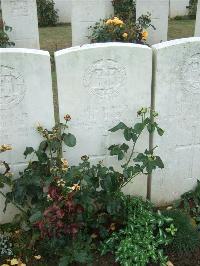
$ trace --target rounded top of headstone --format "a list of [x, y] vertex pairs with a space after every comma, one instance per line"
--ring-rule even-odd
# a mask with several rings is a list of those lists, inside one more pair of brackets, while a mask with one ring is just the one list
[[159, 43], [151, 46], [151, 48], [155, 49], [156, 50], [157, 50], [169, 47], [178, 45], [186, 43], [199, 42], [200, 42], [200, 37], [192, 37], [188, 38], [185, 38], [177, 39], [169, 41]]
[[100, 48], [115, 47], [122, 47], [133, 48], [150, 49], [148, 50], [152, 49], [145, 45], [129, 43], [117, 42], [109, 42], [105, 43], [98, 43], [88, 44], [80, 46], [76, 46], [69, 48], [68, 48], [55, 52], [55, 55], [58, 56], [68, 53], [75, 52], [82, 50], [96, 49]]
[[49, 52], [47, 51], [39, 50], [35, 49], [21, 48], [0, 48], [0, 53], [16, 53], [21, 54], [19, 53], [26, 54], [30, 54], [41, 55], [50, 56]]

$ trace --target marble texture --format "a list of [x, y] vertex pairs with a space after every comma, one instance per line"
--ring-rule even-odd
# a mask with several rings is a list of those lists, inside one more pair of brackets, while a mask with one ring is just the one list
[[70, 23], [71, 21], [71, 17], [72, 1], [77, 1], [75, 0], [54, 0], [55, 4], [55, 8], [58, 12], [59, 19], [59, 23]]
[[196, 37], [200, 37], [200, 0], [198, 0], [197, 11], [196, 18], [195, 31], [195, 35]]
[[[138, 121], [137, 116], [137, 112], [141, 107], [150, 105], [152, 62], [152, 52], [149, 47], [140, 45], [119, 43], [108, 43], [104, 44], [98, 44], [86, 45], [79, 47], [69, 48], [55, 53], [55, 57], [57, 73], [57, 79], [61, 122], [65, 114], [70, 114], [72, 118], [70, 125], [70, 130], [77, 138], [77, 147], [64, 150], [64, 155], [71, 164], [78, 164], [82, 155], [87, 154], [93, 163], [97, 163], [102, 160], [106, 165], [118, 165], [116, 158], [110, 157], [107, 149], [111, 144], [121, 143], [122, 138], [120, 133], [111, 133], [107, 131], [121, 121], [130, 126], [134, 122]], [[125, 191], [131, 194], [136, 193], [146, 196], [146, 177], [139, 176], [134, 182], [134, 185], [129, 185]], [[148, 135], [143, 135], [140, 142], [137, 147], [137, 151], [142, 150], [148, 147]]]
[[[0, 153], [0, 161], [5, 161], [10, 164], [12, 172], [17, 176], [19, 171], [23, 170], [26, 164], [28, 159], [26, 161], [23, 154], [26, 147], [33, 147], [37, 148], [42, 139], [35, 129], [39, 121], [46, 128], [51, 128], [54, 124], [54, 117], [53, 100], [51, 80], [51, 71], [50, 56], [48, 52], [28, 49], [10, 48], [2, 48], [0, 51], [0, 144], [9, 144], [12, 146], [12, 150], [4, 153]], [[12, 212], [12, 207], [4, 216], [0, 211], [0, 223], [7, 221], [8, 217]], [[3, 210], [3, 201], [1, 198], [0, 203], [0, 210]]]
[[181, 194], [193, 188], [196, 184], [197, 180], [200, 176], [199, 160], [200, 154], [200, 116], [199, 118], [200, 108], [200, 38], [189, 38], [183, 39], [175, 40], [152, 46], [154, 57], [154, 83], [155, 109], [159, 114], [159, 122], [161, 127], [166, 131], [162, 138], [154, 135], [154, 145], [158, 145], [158, 152], [163, 160], [165, 165], [164, 170], [156, 171], [153, 175], [153, 187], [152, 191], [153, 201], [162, 204], [178, 199]]
[[148, 29], [149, 35], [148, 40], [147, 38], [147, 43], [151, 45], [165, 41], [167, 41], [168, 24], [169, 6], [169, 0], [136, 0], [136, 16], [137, 18], [148, 13], [148, 11], [151, 15], [151, 22], [153, 26], [157, 29], [150, 28]]
[[89, 38], [88, 40], [89, 32], [88, 28], [96, 23], [100, 21], [100, 19], [104, 19], [113, 15], [114, 11], [111, 0], [75, 0], [77, 1], [72, 1], [72, 14], [71, 18], [72, 30], [72, 46], [81, 45], [90, 43], [90, 42]]
[[8, 32], [8, 35], [11, 41], [15, 43], [15, 48], [23, 48], [40, 49], [39, 38], [38, 24], [37, 11], [36, 0], [2, 0], [1, 4], [3, 21], [4, 21], [6, 25], [12, 27], [12, 31]]
[[169, 1], [170, 7], [170, 12], [169, 14], [170, 18], [173, 18], [177, 16], [184, 16], [188, 15], [188, 13], [189, 9], [187, 8], [189, 5], [189, 0], [171, 0]]

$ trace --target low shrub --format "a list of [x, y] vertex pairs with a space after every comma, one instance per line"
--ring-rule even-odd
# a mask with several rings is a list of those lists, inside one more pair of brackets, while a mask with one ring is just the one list
[[193, 19], [197, 18], [196, 17], [197, 10], [197, 6], [198, 0], [190, 0], [189, 3], [189, 17]]
[[89, 28], [91, 33], [89, 37], [92, 43], [105, 42], [125, 42], [138, 43], [145, 44], [147, 40], [148, 36], [148, 34], [147, 30], [150, 26], [154, 27], [151, 24], [150, 14], [145, 16], [141, 16], [135, 23], [132, 21], [125, 22], [117, 17], [113, 17], [105, 20], [102, 20]]
[[183, 209], [189, 215], [193, 218], [199, 229], [200, 227], [200, 182], [198, 179], [197, 181], [197, 185], [195, 189], [187, 192], [182, 195], [181, 196], [180, 200], [176, 201], [175, 203], [175, 207]]
[[114, 7], [114, 15], [118, 17], [124, 21], [135, 21], [136, 19], [136, 5], [135, 0], [113, 0], [112, 3]]
[[57, 24], [58, 20], [58, 14], [56, 9], [55, 8], [55, 4], [54, 0], [37, 0], [37, 4], [38, 22], [39, 26], [54, 26]]
[[167, 210], [169, 211], [164, 211], [163, 214], [164, 215], [173, 219], [173, 223], [177, 229], [173, 242], [171, 242], [167, 249], [175, 253], [185, 253], [193, 251], [196, 248], [200, 247], [200, 236], [196, 226], [194, 222], [189, 215], [180, 210]]
[[[154, 169], [164, 167], [161, 158], [155, 155], [153, 150], [146, 149], [143, 153], [135, 153], [134, 149], [141, 135], [146, 130], [151, 133], [156, 130], [160, 136], [164, 131], [158, 126], [157, 122], [152, 120], [152, 117], [156, 118], [158, 114], [146, 108], [142, 108], [138, 113], [138, 121], [132, 128], [120, 122], [109, 131], [114, 134], [118, 131], [122, 133], [124, 142], [109, 147], [110, 156], [114, 156], [122, 163], [120, 172], [115, 170], [112, 166], [106, 167], [100, 162], [96, 165], [92, 165], [87, 155], [81, 156], [81, 163], [76, 166], [69, 166], [68, 161], [60, 156], [63, 143], [70, 149], [76, 145], [76, 138], [69, 131], [69, 123], [71, 118], [68, 114], [64, 118], [66, 123], [56, 125], [52, 130], [48, 130], [38, 125], [37, 129], [40, 135], [44, 138], [37, 149], [28, 146], [24, 153], [24, 157], [31, 156], [31, 160], [25, 170], [21, 172], [17, 180], [10, 173], [10, 169], [8, 163], [2, 162], [5, 170], [0, 176], [0, 185], [2, 189], [6, 185], [10, 186], [11, 191], [5, 194], [1, 190], [0, 193], [6, 198], [5, 211], [9, 203], [13, 203], [20, 211], [8, 227], [12, 236], [13, 252], [13, 259], [17, 258], [31, 266], [32, 260], [39, 258], [44, 265], [51, 265], [51, 261], [55, 261], [60, 266], [69, 265], [74, 262], [91, 264], [94, 251], [98, 249], [99, 242], [110, 237], [114, 231], [125, 230], [132, 230], [132, 220], [135, 211], [140, 218], [140, 204], [149, 223], [150, 237], [155, 234], [154, 240], [159, 241], [158, 248], [155, 252], [156, 259], [164, 260], [164, 256], [159, 250], [162, 239], [166, 245], [165, 235], [161, 235], [159, 227], [163, 225], [160, 219], [165, 222], [159, 214], [153, 214], [153, 210], [149, 203], [141, 203], [124, 195], [120, 190], [136, 176], [140, 174], [150, 175]], [[0, 152], [4, 152], [12, 148], [8, 145], [0, 145]], [[154, 257], [146, 254], [143, 248], [139, 260], [143, 261], [143, 256]], [[134, 224], [134, 229], [139, 225], [139, 218]], [[142, 229], [139, 233], [143, 239]], [[139, 237], [135, 229], [135, 237]], [[154, 217], [156, 221], [149, 222]], [[151, 247], [155, 247], [154, 241]]]
[[12, 28], [4, 24], [2, 20], [0, 20], [0, 48], [7, 48], [12, 47], [16, 44], [15, 43], [10, 41], [9, 38], [8, 34], [6, 34], [10, 31], [12, 31]]
[[117, 262], [124, 266], [129, 265], [139, 265], [144, 266], [150, 263], [159, 263], [159, 265], [166, 265], [167, 259], [163, 251], [163, 247], [169, 244], [172, 240], [176, 230], [172, 223], [172, 219], [164, 216], [159, 212], [156, 213], [153, 209], [152, 205], [148, 202], [144, 202], [141, 198], [129, 197], [124, 198], [126, 202], [127, 218], [125, 227], [121, 229], [117, 232], [114, 232], [109, 238], [102, 242], [101, 251], [102, 255], [110, 252], [114, 254]]

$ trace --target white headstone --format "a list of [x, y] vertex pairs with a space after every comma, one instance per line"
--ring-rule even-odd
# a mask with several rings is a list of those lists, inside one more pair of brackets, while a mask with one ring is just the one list
[[156, 30], [152, 29], [154, 28], [150, 28], [148, 29], [149, 33], [149, 36], [147, 40], [148, 44], [152, 45], [153, 44], [159, 43], [167, 40], [168, 26], [169, 5], [169, 0], [136, 0], [136, 16], [137, 18], [141, 16], [141, 15], [145, 15], [149, 12], [151, 15], [151, 24], [155, 26]]
[[[71, 164], [76, 164], [80, 161], [80, 157], [85, 154], [89, 156], [93, 164], [103, 160], [105, 164], [110, 165], [117, 161], [110, 157], [107, 149], [110, 145], [122, 143], [121, 133], [115, 134], [107, 131], [121, 121], [130, 126], [137, 120], [137, 110], [145, 106], [150, 106], [151, 78], [152, 50], [148, 47], [140, 45], [116, 43], [85, 45], [82, 47], [76, 47], [63, 50], [56, 53], [55, 54], [60, 110], [60, 116], [61, 122], [66, 113], [72, 115], [72, 120], [70, 123], [70, 131], [76, 135], [77, 139], [77, 144], [75, 148], [65, 150], [65, 156]], [[136, 192], [146, 196], [146, 177], [140, 177], [134, 181], [134, 187], [130, 186], [125, 190], [130, 193]], [[148, 147], [148, 135], [142, 137], [140, 144], [136, 150], [142, 150]]]
[[[0, 153], [0, 161], [5, 161], [11, 165], [11, 172], [16, 174], [25, 168], [26, 161], [23, 154], [26, 147], [33, 147], [37, 148], [41, 140], [41, 136], [37, 133], [36, 128], [38, 122], [50, 129], [54, 123], [54, 118], [53, 101], [51, 79], [51, 72], [50, 57], [48, 52], [26, 49], [7, 48], [3, 49], [0, 49], [0, 144], [10, 144], [12, 147], [12, 151], [8, 151], [4, 153]], [[12, 207], [5, 216], [2, 213], [4, 203], [2, 199], [0, 199], [0, 223], [7, 221], [12, 213]]]
[[77, 0], [72, 2], [72, 15], [71, 19], [72, 27], [72, 44], [73, 46], [86, 44], [91, 42], [88, 38], [89, 34], [89, 32], [88, 28], [92, 25], [93, 25], [101, 19], [104, 19], [113, 15], [114, 11], [111, 0]]
[[177, 16], [184, 16], [188, 15], [189, 8], [188, 10], [189, 2], [189, 0], [171, 0], [169, 1], [170, 5], [170, 18], [173, 18]]
[[12, 31], [8, 33], [10, 40], [14, 42], [16, 48], [27, 48], [40, 49], [39, 40], [38, 24], [36, 0], [2, 0], [2, 5], [1, 3], [3, 20], [7, 26], [12, 27]]
[[197, 10], [196, 19], [195, 31], [195, 35], [196, 37], [200, 37], [200, 0], [198, 0]]
[[55, 8], [58, 12], [59, 20], [60, 23], [70, 23], [71, 21], [71, 9], [72, 1], [74, 0], [54, 0], [55, 4]]
[[173, 200], [178, 199], [181, 194], [191, 189], [196, 185], [196, 181], [200, 176], [199, 158], [200, 158], [200, 93], [200, 38], [186, 38], [167, 42], [162, 44], [153, 45], [155, 70], [156, 75], [154, 87], [155, 101], [155, 109], [159, 114], [159, 122], [161, 127], [166, 130], [162, 138], [154, 136], [154, 145], [158, 145], [158, 152], [164, 161], [165, 167], [162, 171], [158, 170], [153, 176], [153, 187], [152, 196], [154, 201], [160, 204], [164, 204]]

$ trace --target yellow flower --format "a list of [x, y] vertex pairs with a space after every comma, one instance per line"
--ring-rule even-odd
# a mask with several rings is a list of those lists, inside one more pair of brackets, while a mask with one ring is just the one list
[[11, 145], [3, 144], [4, 145], [0, 145], [0, 152], [6, 152], [4, 151], [12, 150], [12, 149]]
[[113, 22], [114, 25], [119, 25], [120, 26], [124, 24], [124, 22], [117, 17], [114, 17]]
[[36, 260], [40, 260], [41, 259], [41, 255], [36, 255], [38, 256], [34, 256], [34, 257]]
[[110, 230], [113, 231], [117, 230], [116, 229], [115, 223], [112, 223], [110, 226]]
[[80, 190], [80, 185], [79, 184], [75, 184], [70, 188], [74, 191]]
[[109, 19], [106, 21], [106, 25], [111, 25], [120, 26], [124, 24], [124, 22], [117, 17], [112, 18], [114, 19]]
[[13, 265], [18, 265], [18, 260], [16, 258], [12, 258], [14, 259], [10, 260], [10, 264]]
[[91, 236], [92, 239], [94, 239], [98, 237], [97, 234], [93, 233]]
[[123, 33], [122, 37], [123, 35], [123, 38], [127, 39], [126, 38], [128, 37], [128, 33], [124, 32], [126, 33]]
[[143, 31], [142, 34], [142, 39], [145, 40], [148, 38], [148, 32], [147, 31]]
[[109, 18], [106, 22], [107, 25], [112, 24], [112, 20], [110, 19]]
[[62, 166], [62, 171], [66, 172], [68, 170], [69, 166], [69, 164], [67, 160], [63, 158], [61, 158]]

